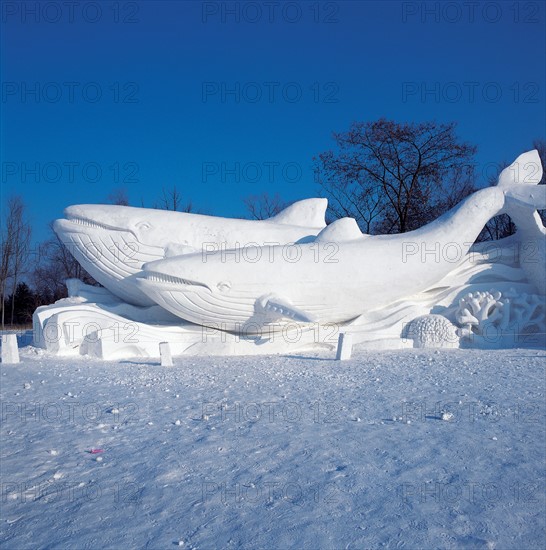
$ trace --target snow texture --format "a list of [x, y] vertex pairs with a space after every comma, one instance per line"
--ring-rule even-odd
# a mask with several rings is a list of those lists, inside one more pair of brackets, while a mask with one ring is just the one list
[[333, 351], [301, 357], [178, 357], [168, 369], [149, 359], [116, 362], [54, 357], [41, 348], [22, 348], [20, 365], [0, 364], [2, 499], [0, 538], [5, 549], [66, 548], [231, 548], [254, 549], [427, 548], [542, 549], [546, 546], [545, 457], [545, 351], [527, 350], [498, 351], [450, 350], [354, 351], [352, 359], [336, 363]]

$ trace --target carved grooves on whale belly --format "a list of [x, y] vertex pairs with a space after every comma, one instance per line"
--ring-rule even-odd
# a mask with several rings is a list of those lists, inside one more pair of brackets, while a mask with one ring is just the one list
[[[102, 261], [101, 265], [109, 269], [108, 273], [112, 273], [120, 275], [122, 277], [127, 277], [135, 273], [135, 269], [133, 269], [123, 262], [110, 259], [107, 254], [101, 252], [100, 248], [96, 248], [97, 243], [94, 243], [92, 239], [88, 236], [83, 234], [76, 234], [72, 238], [75, 243], [81, 243], [79, 248], [88, 250], [91, 257], [94, 250], [99, 254]], [[96, 262], [92, 262], [92, 267], [89, 268], [90, 270], [96, 267]], [[83, 253], [78, 249], [74, 252], [81, 254]]]

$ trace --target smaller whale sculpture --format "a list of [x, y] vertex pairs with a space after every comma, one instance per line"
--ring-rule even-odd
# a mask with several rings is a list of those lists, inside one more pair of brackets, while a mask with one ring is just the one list
[[141, 270], [144, 263], [175, 255], [194, 253], [202, 249], [213, 250], [228, 249], [249, 244], [260, 245], [267, 243], [285, 244], [313, 239], [325, 226], [325, 213], [328, 199], [314, 198], [295, 202], [275, 216], [266, 220], [247, 220], [216, 217], [197, 214], [113, 205], [75, 205], [64, 209], [65, 219], [55, 220], [54, 230], [80, 264], [100, 283], [118, 297], [133, 305], [146, 306], [156, 305], [154, 301], [134, 283], [134, 278]]
[[542, 166], [536, 150], [518, 156], [515, 162], [501, 173], [497, 185], [477, 191], [441, 217], [420, 229], [404, 234], [373, 236], [362, 234], [354, 219], [342, 218], [321, 231], [313, 242], [295, 244], [292, 248], [280, 246], [251, 247], [244, 254], [216, 252], [184, 255], [146, 263], [136, 281], [142, 291], [160, 305], [181, 318], [198, 324], [233, 332], [260, 333], [263, 326], [280, 327], [291, 321], [329, 323], [345, 323], [366, 312], [376, 310], [430, 288], [463, 261], [485, 224], [496, 215], [513, 210], [522, 213], [546, 208], [546, 186], [537, 186], [542, 176]]

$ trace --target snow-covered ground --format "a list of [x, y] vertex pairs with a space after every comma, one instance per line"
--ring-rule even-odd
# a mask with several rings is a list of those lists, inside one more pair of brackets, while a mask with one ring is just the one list
[[544, 549], [546, 542], [545, 463], [546, 443], [545, 352], [540, 350], [466, 351], [406, 350], [356, 353], [350, 361], [334, 362], [332, 354], [280, 357], [175, 358], [174, 368], [164, 368], [154, 361], [107, 362], [52, 358], [32, 347], [23, 348], [20, 365], [1, 365], [1, 465], [2, 487], [0, 541], [5, 549], [68, 548], [216, 548], [412, 548]]

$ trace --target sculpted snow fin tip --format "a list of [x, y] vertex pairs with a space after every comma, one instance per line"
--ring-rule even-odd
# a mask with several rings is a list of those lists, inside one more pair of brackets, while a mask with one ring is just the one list
[[323, 198], [312, 198], [298, 201], [289, 206], [276, 215], [268, 219], [268, 221], [280, 224], [321, 228], [325, 227], [325, 214], [328, 203], [327, 199]]
[[503, 189], [511, 187], [516, 184], [536, 185], [541, 181], [543, 173], [543, 168], [537, 149], [523, 153], [518, 156], [514, 162], [503, 170], [499, 176], [497, 185]]
[[521, 206], [539, 210], [546, 208], [546, 186], [537, 186], [543, 175], [543, 169], [537, 149], [522, 154], [509, 166], [502, 171], [499, 177], [497, 186], [504, 191], [505, 196], [507, 200], [506, 205], [506, 211], [509, 215], [511, 206]]
[[356, 222], [353, 218], [343, 218], [335, 221], [320, 232], [316, 239], [316, 242], [339, 242], [350, 241], [361, 238], [365, 236], [360, 230]]

